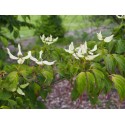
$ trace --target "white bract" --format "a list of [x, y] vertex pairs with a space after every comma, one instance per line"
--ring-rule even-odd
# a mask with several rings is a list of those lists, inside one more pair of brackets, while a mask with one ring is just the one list
[[55, 43], [58, 39], [58, 37], [54, 39], [53, 39], [51, 34], [49, 37], [45, 37], [44, 33], [41, 37], [40, 35], [40, 37], [43, 43], [49, 45]]
[[125, 15], [121, 15], [121, 16], [116, 15], [117, 17], [117, 18], [121, 19], [125, 19]]
[[7, 52], [8, 52], [10, 58], [14, 60], [17, 60], [18, 64], [23, 64], [26, 59], [30, 58], [31, 54], [31, 51], [29, 51], [27, 56], [23, 57], [23, 55], [21, 51], [21, 47], [19, 43], [18, 45], [18, 50], [19, 50], [17, 54], [17, 57], [11, 54], [10, 50], [8, 49], [10, 48], [7, 48]]
[[75, 53], [75, 50], [73, 42], [71, 42], [70, 46], [69, 44], [69, 49], [64, 49], [65, 51], [71, 54], [77, 59], [79, 59]]
[[33, 57], [31, 54], [30, 59], [36, 63], [36, 64], [41, 65], [45, 64], [46, 65], [52, 65], [56, 62], [55, 61], [51, 62], [49, 62], [45, 60], [43, 62], [42, 56], [43, 52], [42, 49], [39, 53], [39, 60], [34, 57]]
[[107, 42], [107, 43], [111, 41], [112, 41], [114, 35], [113, 35], [103, 38], [101, 31], [98, 33], [97, 32], [97, 37], [100, 41], [103, 40], [105, 41], [103, 42]]
[[75, 53], [74, 52], [74, 48], [75, 49], [72, 41], [70, 45], [69, 44], [69, 49], [64, 49], [65, 51], [71, 54]]
[[99, 40], [103, 40], [103, 35], [102, 37], [101, 30], [98, 34], [97, 32], [97, 36]]
[[79, 47], [75, 48], [74, 49], [73, 41], [69, 46], [69, 50], [64, 49], [66, 50], [65, 51], [71, 54], [77, 59], [81, 58], [85, 58], [87, 60], [92, 60], [98, 56], [99, 56], [99, 54], [95, 55], [92, 53], [95, 52], [97, 49], [97, 45], [95, 45], [93, 49], [88, 51], [87, 42], [85, 42], [85, 43], [80, 45]]

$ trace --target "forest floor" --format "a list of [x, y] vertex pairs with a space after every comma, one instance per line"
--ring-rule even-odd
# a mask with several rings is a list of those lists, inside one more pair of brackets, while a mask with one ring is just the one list
[[45, 104], [48, 109], [120, 109], [118, 108], [124, 109], [125, 107], [125, 101], [121, 103], [119, 103], [119, 98], [117, 92], [113, 90], [110, 94], [109, 98], [104, 95], [102, 93], [99, 97], [99, 104], [95, 105], [96, 106], [91, 105], [91, 104], [87, 96], [85, 95], [83, 95], [82, 100], [81, 102], [78, 98], [76, 101], [72, 101], [71, 98], [71, 91], [72, 87], [71, 86], [67, 80], [65, 80], [63, 81], [58, 83], [53, 86], [52, 91], [48, 96], [46, 100], [46, 103]]

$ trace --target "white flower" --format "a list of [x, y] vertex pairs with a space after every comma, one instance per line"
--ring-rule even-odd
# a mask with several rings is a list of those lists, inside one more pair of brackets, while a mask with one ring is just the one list
[[40, 35], [40, 37], [43, 43], [49, 45], [55, 43], [58, 39], [58, 37], [54, 39], [53, 39], [51, 34], [50, 37], [45, 37], [44, 33], [41, 37]]
[[56, 62], [55, 61], [51, 62], [45, 61], [47, 60], [43, 61], [42, 56], [43, 52], [42, 49], [39, 53], [39, 60], [35, 58], [34, 58], [31, 54], [30, 59], [39, 65], [44, 65], [42, 64], [48, 65], [52, 65]]
[[10, 48], [7, 48], [7, 52], [8, 52], [10, 58], [14, 60], [17, 60], [18, 64], [23, 64], [26, 59], [30, 58], [31, 54], [31, 51], [29, 51], [27, 56], [23, 57], [23, 55], [21, 51], [21, 47], [19, 43], [18, 45], [18, 48], [19, 50], [17, 54], [17, 57], [11, 54], [10, 50], [8, 49]]
[[70, 46], [69, 44], [69, 49], [67, 50], [66, 48], [65, 51], [71, 54], [77, 59], [81, 58], [85, 58], [87, 60], [92, 60], [96, 57], [100, 55], [99, 54], [95, 55], [92, 53], [95, 52], [97, 49], [97, 45], [95, 45], [93, 49], [89, 51], [88, 50], [87, 43], [85, 40], [85, 43], [80, 45], [79, 47], [75, 48], [74, 47], [73, 42], [71, 42]]
[[104, 40], [103, 37], [101, 33], [101, 30], [98, 34], [97, 32], [97, 37], [100, 41], [103, 40], [105, 41], [103, 42], [108, 42], [112, 41], [114, 35], [112, 35], [107, 37], [106, 36]]
[[103, 40], [103, 35], [102, 37], [101, 30], [98, 34], [97, 32], [97, 36], [99, 40]]
[[97, 45], [95, 45], [93, 49], [89, 51], [88, 52], [87, 48], [88, 50], [87, 43], [86, 41], [83, 45], [79, 45], [81, 46], [76, 49], [78, 50], [76, 54], [79, 58], [83, 58], [83, 57], [87, 60], [92, 60], [98, 56], [99, 56], [99, 54], [95, 55], [92, 53], [95, 52], [97, 49]]

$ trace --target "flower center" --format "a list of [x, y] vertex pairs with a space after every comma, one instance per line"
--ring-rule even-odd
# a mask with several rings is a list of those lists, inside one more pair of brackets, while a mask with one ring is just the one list
[[19, 54], [18, 58], [22, 58], [24, 56], [20, 55]]

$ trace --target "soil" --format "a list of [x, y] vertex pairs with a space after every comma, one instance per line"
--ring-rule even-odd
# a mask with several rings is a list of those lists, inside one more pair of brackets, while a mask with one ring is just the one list
[[121, 103], [119, 102], [119, 98], [117, 92], [113, 90], [110, 94], [110, 97], [104, 96], [106, 95], [101, 95], [99, 96], [100, 102], [98, 105], [93, 106], [88, 99], [88, 98], [85, 94], [82, 98], [82, 101], [80, 101], [80, 99], [75, 100], [77, 101], [72, 101], [71, 98], [71, 88], [72, 88], [68, 81], [66, 80], [63, 81], [58, 83], [53, 86], [52, 91], [48, 96], [46, 100], [45, 104], [48, 109], [117, 109], [119, 108], [124, 109], [125, 107], [125, 101]]

